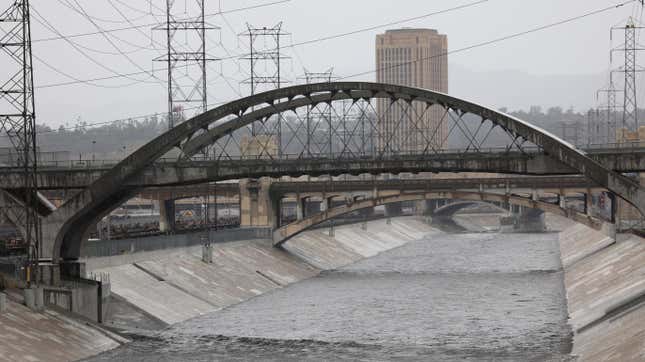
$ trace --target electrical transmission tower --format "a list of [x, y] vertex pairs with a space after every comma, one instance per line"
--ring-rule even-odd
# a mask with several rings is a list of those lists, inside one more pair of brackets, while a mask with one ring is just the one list
[[645, 48], [640, 48], [637, 42], [637, 31], [644, 28], [636, 25], [631, 17], [625, 26], [621, 27], [613, 27], [611, 31], [612, 39], [614, 31], [624, 31], [624, 43], [623, 47], [614, 48], [611, 52], [613, 58], [613, 52], [623, 52], [625, 57], [623, 66], [613, 72], [624, 73], [624, 96], [623, 113], [621, 135], [621, 140], [625, 139], [625, 131], [638, 132], [639, 124], [637, 102], [637, 96], [636, 73], [641, 72], [645, 70], [637, 64], [636, 57], [638, 51], [645, 50]]
[[204, 0], [184, 0], [183, 2], [175, 0], [166, 0], [166, 23], [153, 29], [166, 31], [167, 54], [154, 60], [167, 63], [168, 91], [168, 125], [171, 129], [178, 123], [182, 122], [185, 118], [184, 111], [191, 110], [201, 113], [207, 111], [207, 62], [221, 60], [207, 54], [206, 45], [207, 31], [219, 30], [219, 27], [205, 23], [205, 15]]
[[21, 231], [29, 248], [29, 269], [36, 273], [32, 279], [29, 275], [27, 281], [38, 280], [38, 267], [40, 231], [38, 216], [36, 210], [38, 188], [37, 179], [37, 151], [33, 78], [31, 43], [30, 9], [28, 0], [15, 0], [0, 16], [0, 25], [2, 32], [0, 43], [3, 70], [0, 91], [0, 131], [8, 137], [18, 165], [23, 171], [23, 195], [14, 195], [22, 198], [23, 204], [19, 210], [10, 210], [22, 224], [18, 226], [25, 229]]
[[[282, 61], [289, 59], [281, 53], [281, 38], [290, 34], [282, 31], [282, 22], [270, 28], [266, 27], [258, 28], [247, 23], [247, 31], [239, 35], [248, 37], [249, 43], [249, 53], [240, 59], [249, 61], [250, 65], [250, 78], [241, 83], [250, 85], [251, 95], [267, 90], [281, 88], [282, 84], [288, 83], [282, 79], [281, 66]], [[259, 68], [264, 65], [264, 72]]]
[[[251, 95], [278, 88], [287, 83], [282, 77], [282, 62], [290, 58], [281, 53], [281, 38], [290, 34], [282, 31], [282, 22], [272, 27], [255, 27], [247, 23], [247, 31], [238, 35], [249, 39], [249, 52], [239, 59], [248, 61], [250, 66], [250, 77], [241, 83], [249, 85]], [[245, 147], [245, 156], [271, 157], [276, 156], [281, 156], [282, 150], [282, 138], [283, 116], [279, 114], [272, 119], [262, 123], [254, 122], [251, 127], [251, 139], [247, 140]]]
[[[332, 136], [333, 129], [332, 118], [333, 110], [329, 104], [324, 103], [314, 106], [308, 106], [306, 117], [306, 130], [307, 134], [306, 143], [306, 151], [309, 155], [318, 154], [333, 153]], [[336, 79], [333, 75], [333, 68], [323, 72], [311, 72], [305, 69], [304, 76], [300, 78], [307, 84], [320, 83], [328, 83]]]
[[616, 137], [617, 125], [616, 116], [618, 111], [617, 102], [617, 94], [624, 92], [616, 88], [613, 79], [613, 74], [610, 74], [610, 80], [607, 88], [598, 90], [596, 96], [597, 101], [603, 98], [606, 98], [606, 103], [598, 107], [599, 113], [602, 112], [596, 120], [597, 122], [601, 122], [601, 119], [604, 119], [606, 126], [606, 133], [599, 126], [595, 131], [595, 139], [607, 144], [616, 142]]

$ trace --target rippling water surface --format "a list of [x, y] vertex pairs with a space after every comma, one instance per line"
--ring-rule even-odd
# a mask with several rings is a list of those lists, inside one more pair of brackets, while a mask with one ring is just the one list
[[570, 330], [566, 323], [566, 307], [556, 234], [453, 234], [433, 236], [338, 270], [324, 272], [320, 276], [294, 284], [221, 311], [179, 324], [151, 338], [143, 338], [121, 348], [96, 357], [96, 361], [128, 360], [132, 361], [291, 360], [358, 360], [515, 361], [569, 360]]

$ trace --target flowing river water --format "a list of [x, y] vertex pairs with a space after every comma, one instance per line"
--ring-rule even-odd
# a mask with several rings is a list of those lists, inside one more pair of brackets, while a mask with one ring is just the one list
[[557, 234], [512, 234], [479, 233], [475, 234], [441, 234], [414, 242], [340, 269], [324, 272], [317, 277], [300, 282], [214, 313], [173, 326], [152, 337], [142, 338], [120, 348], [95, 357], [91, 361], [246, 361], [353, 360], [510, 361], [551, 361], [570, 360], [571, 331], [567, 323], [567, 313]]

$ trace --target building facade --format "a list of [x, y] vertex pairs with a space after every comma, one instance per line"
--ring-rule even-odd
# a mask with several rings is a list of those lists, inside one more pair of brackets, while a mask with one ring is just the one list
[[[395, 29], [376, 36], [376, 82], [386, 83], [428, 89], [448, 93], [448, 64], [447, 57], [448, 45], [447, 36], [432, 29]], [[403, 102], [392, 103], [387, 100], [381, 100], [376, 104], [379, 121], [379, 150], [386, 153], [422, 152], [430, 141], [435, 149], [446, 148], [448, 133], [448, 122], [442, 122], [446, 112], [441, 106], [432, 106], [428, 110], [425, 104], [414, 104], [410, 107]]]

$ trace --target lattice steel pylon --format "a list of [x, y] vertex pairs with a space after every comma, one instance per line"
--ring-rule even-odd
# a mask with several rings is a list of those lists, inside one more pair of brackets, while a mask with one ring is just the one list
[[[281, 88], [283, 84], [289, 83], [282, 78], [282, 61], [290, 59], [281, 52], [281, 38], [290, 34], [282, 31], [282, 21], [272, 27], [255, 27], [247, 23], [247, 30], [238, 36], [247, 37], [249, 42], [249, 53], [242, 56], [240, 60], [248, 61], [250, 66], [250, 77], [241, 82], [250, 86], [250, 95], [265, 91]], [[282, 139], [283, 118], [280, 114], [272, 119], [260, 124], [254, 123], [251, 127], [251, 138], [244, 140], [246, 150], [245, 155], [257, 157], [273, 157], [279, 154], [282, 149], [281, 145]], [[264, 64], [264, 72], [259, 68]], [[258, 41], [263, 43], [260, 48]]]
[[16, 219], [22, 221], [23, 235], [29, 248], [29, 270], [34, 270], [33, 278], [28, 273], [28, 282], [38, 279], [38, 267], [40, 231], [39, 219], [36, 209], [38, 187], [37, 178], [37, 149], [31, 42], [30, 9], [28, 0], [15, 0], [5, 11], [0, 14], [0, 25], [2, 29], [0, 44], [3, 70], [0, 82], [0, 131], [8, 137], [16, 157], [17, 166], [23, 170], [24, 182], [23, 192], [21, 196], [23, 203], [19, 210], [14, 210], [17, 215]]
[[[616, 115], [618, 110], [617, 101], [617, 94], [624, 92], [621, 90], [617, 89], [613, 80], [613, 74], [610, 74], [610, 80], [607, 88], [598, 90], [596, 94], [596, 100], [599, 102], [603, 95], [606, 97], [606, 103], [598, 107], [598, 112], [602, 111], [602, 113], [606, 122], [606, 134], [604, 142], [608, 144], [616, 142], [616, 136], [617, 126]], [[602, 135], [596, 135], [598, 139]], [[600, 118], [596, 121], [601, 122]]]
[[[624, 47], [611, 49], [612, 57], [614, 52], [623, 52], [625, 57], [623, 66], [613, 72], [624, 73], [624, 101], [622, 123], [622, 130], [631, 131], [638, 131], [639, 124], [637, 102], [637, 92], [636, 73], [641, 72], [645, 70], [637, 64], [636, 55], [638, 51], [645, 50], [645, 48], [640, 48], [637, 42], [637, 30], [645, 28], [635, 25], [634, 19], [630, 18], [625, 26], [621, 27], [614, 27], [611, 29], [612, 39], [614, 31], [619, 30], [624, 31]], [[621, 139], [626, 138], [623, 132]]]
[[[207, 54], [206, 45], [207, 31], [221, 29], [217, 26], [206, 24], [205, 15], [204, 0], [184, 0], [182, 6], [178, 6], [178, 0], [166, 0], [166, 23], [152, 29], [157, 30], [162, 30], [166, 31], [167, 54], [154, 60], [167, 63], [168, 91], [168, 118], [169, 128], [172, 128], [184, 118], [183, 111], [196, 109], [200, 112], [205, 112], [208, 106], [207, 89], [207, 62], [221, 60]], [[183, 34], [181, 44], [177, 39], [179, 31]], [[184, 14], [184, 18], [179, 18], [176, 14]], [[186, 65], [180, 73], [180, 65]], [[188, 7], [189, 3], [193, 3], [195, 7]]]
[[[333, 153], [332, 138], [332, 132], [333, 128], [332, 119], [332, 107], [328, 104], [324, 103], [319, 105], [307, 107], [306, 124], [306, 132], [307, 136], [306, 143], [306, 151], [309, 156], [316, 152], [315, 149], [320, 153], [324, 153], [325, 147], [330, 155]], [[331, 82], [338, 78], [333, 76], [333, 67], [323, 72], [311, 72], [305, 69], [304, 74], [301, 78], [306, 84]], [[319, 140], [318, 133], [325, 133], [329, 135], [325, 143], [325, 139]], [[320, 127], [322, 125], [327, 126], [326, 130]]]

